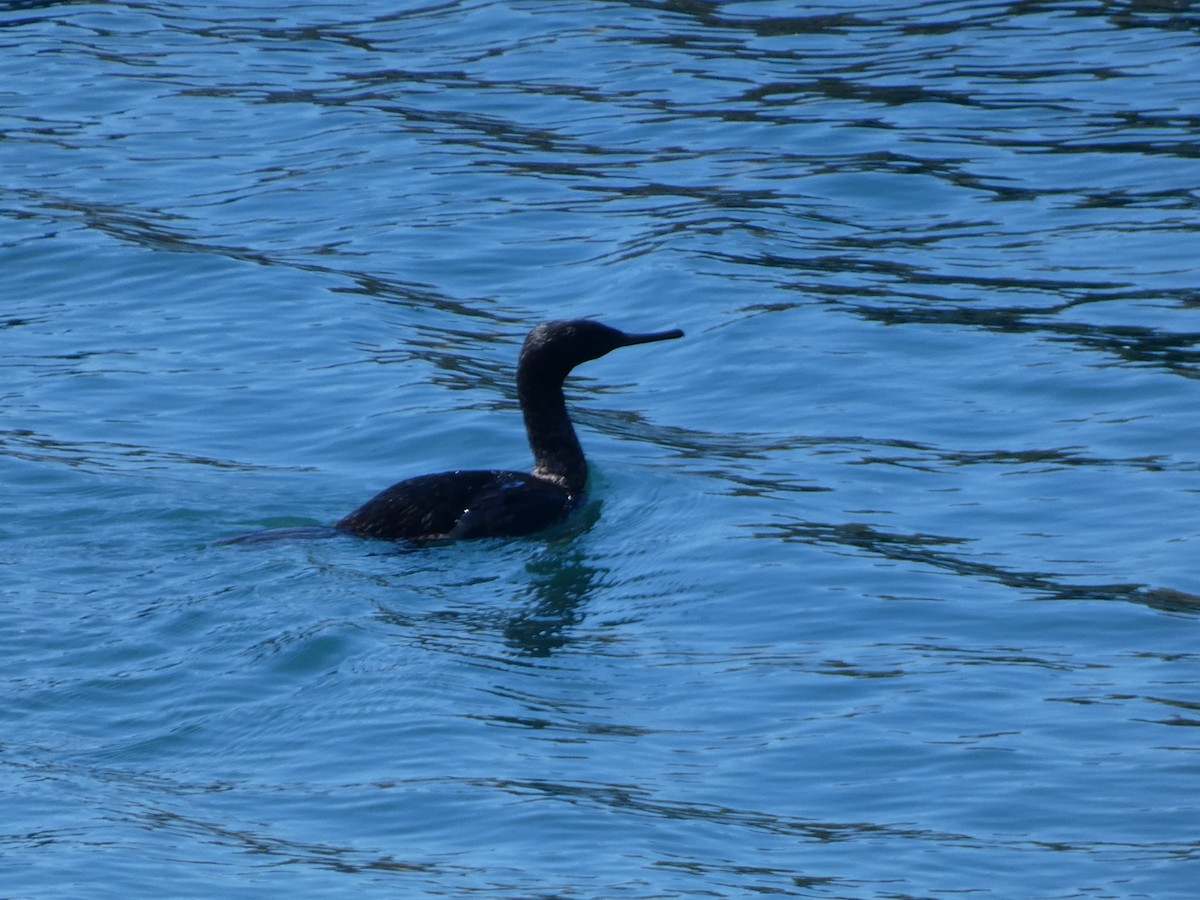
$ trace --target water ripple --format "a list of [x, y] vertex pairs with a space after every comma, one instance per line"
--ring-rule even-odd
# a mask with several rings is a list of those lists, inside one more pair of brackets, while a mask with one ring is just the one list
[[[1195, 510], [1200, 297], [1195, 282], [1200, 18], [1188, 4], [1152, 2], [721, 3], [696, 0], [268, 4], [76, 3], [0, 2], [0, 203], [4, 352], [1, 682], [9, 728], [3, 754], [5, 893], [69, 892], [246, 896], [830, 896], [1193, 896], [1197, 704]], [[593, 362], [570, 381], [568, 397], [595, 474], [586, 515], [549, 536], [411, 551], [350, 539], [221, 544], [257, 525], [328, 523], [391, 480], [442, 468], [527, 465], [512, 366], [532, 323], [583, 314], [631, 328], [684, 328], [668, 353]]]

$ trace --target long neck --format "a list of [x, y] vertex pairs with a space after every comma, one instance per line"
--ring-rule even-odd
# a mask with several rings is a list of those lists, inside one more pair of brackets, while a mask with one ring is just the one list
[[562, 389], [563, 376], [548, 377], [546, 373], [519, 371], [518, 376], [518, 394], [524, 417], [529, 443], [535, 459], [534, 475], [554, 482], [573, 494], [582, 493], [586, 484], [588, 472], [584, 455], [567, 412]]

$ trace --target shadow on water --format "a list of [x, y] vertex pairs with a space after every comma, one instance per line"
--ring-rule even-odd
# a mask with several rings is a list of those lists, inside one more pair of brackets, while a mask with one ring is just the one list
[[927, 534], [899, 534], [882, 531], [865, 524], [830, 524], [792, 519], [751, 526], [755, 538], [767, 538], [816, 546], [837, 546], [891, 560], [915, 563], [975, 579], [979, 579], [1031, 594], [1042, 600], [1101, 601], [1118, 601], [1136, 603], [1165, 612], [1200, 615], [1200, 597], [1167, 588], [1156, 588], [1141, 584], [1067, 584], [1056, 573], [1025, 572], [967, 558], [951, 549], [969, 544], [969, 539]]
[[417, 636], [423, 644], [445, 642], [461, 652], [463, 636], [472, 634], [501, 635], [507, 649], [522, 657], [546, 658], [572, 645], [573, 630], [584, 621], [586, 604], [606, 574], [605, 569], [587, 562], [583, 553], [567, 544], [549, 546], [529, 560], [524, 567], [528, 580], [516, 609], [503, 607], [499, 604], [473, 604], [428, 611], [413, 611], [381, 606], [375, 616], [380, 622]]
[[[380, 606], [376, 614], [378, 621], [417, 636], [422, 644], [443, 643], [461, 650], [463, 635], [501, 635], [506, 647], [522, 657], [548, 657], [572, 644], [574, 628], [585, 620], [584, 608], [609, 570], [590, 561], [579, 540], [599, 519], [601, 504], [592, 501], [565, 525], [528, 538], [431, 543], [425, 546], [403, 543], [365, 542], [366, 546], [388, 548], [374, 554], [408, 562], [391, 577], [422, 594], [426, 576], [432, 577], [430, 595], [440, 596], [448, 604], [437, 610], [408, 610], [392, 606]], [[515, 558], [525, 576], [517, 586], [511, 577], [499, 576]], [[495, 585], [494, 603], [462, 596]], [[461, 579], [461, 573], [477, 571], [470, 563], [489, 563], [484, 574]], [[446, 566], [452, 566], [459, 580], [446, 579]]]
[[603, 579], [607, 570], [588, 562], [585, 555], [576, 545], [561, 544], [547, 548], [547, 552], [531, 560], [526, 567], [530, 578], [524, 606], [505, 620], [503, 634], [507, 646], [525, 656], [546, 657], [569, 645], [572, 639], [572, 629], [584, 620], [583, 608]]

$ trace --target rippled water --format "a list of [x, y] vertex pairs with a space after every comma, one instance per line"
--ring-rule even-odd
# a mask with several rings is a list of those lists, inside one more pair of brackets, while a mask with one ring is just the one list
[[[1200, 874], [1200, 416], [1200, 13], [1185, 2], [948, 3], [561, 2], [385, 4], [57, 3], [0, 2], [0, 480], [0, 704], [0, 895], [7, 897], [735, 897], [924, 898], [1192, 897]], [[443, 468], [527, 465], [511, 370], [523, 334], [537, 321], [586, 314], [634, 331], [683, 327], [687, 340], [624, 350], [578, 371], [569, 393], [594, 470], [594, 502], [579, 522], [553, 536], [405, 551], [349, 538], [225, 547], [221, 540], [260, 527], [331, 522], [395, 479]]]

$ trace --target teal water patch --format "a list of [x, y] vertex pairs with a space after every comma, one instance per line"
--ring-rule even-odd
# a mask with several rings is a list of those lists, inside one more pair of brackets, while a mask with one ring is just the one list
[[[13, 896], [263, 896], [713, 897], [1140, 896], [1191, 898], [1195, 885], [1197, 624], [1197, 317], [1194, 14], [1139, 4], [1063, 8], [725, 5], [451, 4], [406, 8], [360, 6], [0, 9], [1, 338], [0, 507], [0, 789], [5, 796], [0, 893]], [[633, 332], [681, 327], [688, 335], [652, 354], [616, 354], [578, 369], [567, 398], [592, 469], [592, 499], [581, 517], [551, 534], [414, 549], [352, 538], [221, 542], [266, 528], [326, 528], [390, 483], [432, 471], [530, 466], [513, 375], [521, 340], [536, 322], [589, 315]]]

